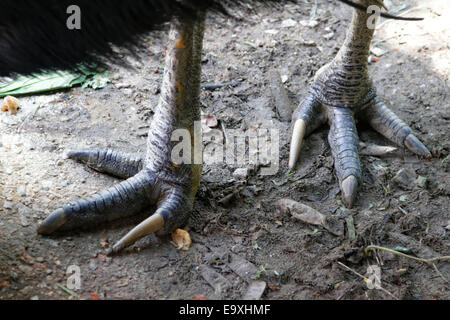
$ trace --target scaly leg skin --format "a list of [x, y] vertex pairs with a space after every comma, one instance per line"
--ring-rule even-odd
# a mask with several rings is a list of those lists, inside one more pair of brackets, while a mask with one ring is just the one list
[[[155, 232], [160, 235], [169, 233], [186, 223], [192, 209], [195, 195], [200, 181], [201, 165], [201, 144], [199, 149], [198, 142], [194, 143], [201, 136], [200, 127], [193, 124], [200, 119], [199, 105], [201, 56], [202, 45], [204, 13], [199, 13], [198, 19], [190, 22], [178, 21], [173, 23], [170, 31], [161, 96], [149, 131], [146, 154], [144, 158], [135, 157], [110, 150], [89, 150], [69, 151], [66, 157], [84, 162], [95, 170], [126, 179], [110, 188], [83, 199], [76, 200], [57, 209], [46, 218], [38, 227], [38, 233], [46, 235], [54, 232], [90, 226], [138, 213], [156, 204], [156, 212], [139, 224], [111, 247], [110, 253], [115, 253], [132, 244], [141, 238]], [[172, 149], [179, 141], [172, 141], [172, 135], [176, 129], [185, 129], [188, 148], [183, 150], [187, 155], [188, 160], [177, 163], [172, 161]]]
[[[358, 10], [354, 10], [351, 26], [347, 33], [345, 41], [339, 52], [333, 60], [318, 71], [306, 97], [293, 114], [293, 131], [290, 150], [289, 168], [294, 169], [299, 156], [302, 140], [320, 125], [328, 121], [330, 128], [328, 139], [334, 160], [335, 170], [339, 181], [343, 203], [349, 208], [353, 206], [361, 176], [359, 157], [357, 151], [358, 137], [355, 125], [355, 116], [360, 120], [368, 122], [374, 129], [392, 141], [403, 147], [424, 158], [430, 158], [431, 154], [425, 146], [415, 137], [410, 128], [391, 111], [384, 104], [377, 96], [368, 74], [368, 56], [374, 29], [368, 27], [367, 20], [371, 14]], [[359, 4], [366, 6], [375, 5], [382, 5], [382, 0], [358, 0]]]

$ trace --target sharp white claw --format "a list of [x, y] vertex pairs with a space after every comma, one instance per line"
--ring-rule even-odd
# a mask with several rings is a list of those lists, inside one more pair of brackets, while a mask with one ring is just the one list
[[123, 249], [123, 248], [127, 247], [131, 245], [141, 238], [145, 236], [156, 232], [160, 230], [164, 225], [164, 220], [161, 214], [156, 213], [151, 216], [139, 224], [134, 228], [130, 231], [113, 246], [110, 253], [116, 253]]
[[290, 147], [289, 164], [289, 168], [290, 170], [294, 169], [296, 164], [298, 160], [302, 145], [303, 140], [306, 130], [306, 124], [304, 120], [302, 119], [298, 119], [294, 124], [293, 134], [292, 135]]

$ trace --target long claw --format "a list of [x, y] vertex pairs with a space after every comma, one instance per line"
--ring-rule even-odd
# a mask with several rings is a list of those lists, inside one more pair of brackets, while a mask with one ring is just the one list
[[416, 138], [413, 134], [409, 134], [405, 139], [404, 143], [407, 148], [414, 153], [425, 158], [429, 159], [431, 158], [431, 154], [429, 150], [425, 147], [421, 141]]
[[144, 236], [149, 235], [158, 231], [164, 227], [164, 220], [163, 216], [159, 213], [155, 213], [135, 227], [116, 243], [114, 245], [110, 251], [108, 251], [108, 255], [118, 252], [124, 248], [129, 246], [133, 244], [138, 240]]
[[355, 200], [358, 186], [358, 182], [357, 178], [353, 175], [350, 175], [341, 182], [341, 185], [342, 199], [344, 203], [348, 208], [352, 208], [354, 201]]
[[169, 233], [185, 223], [189, 215], [191, 208], [188, 204], [189, 200], [186, 196], [186, 190], [176, 188], [172, 188], [167, 190], [165, 195], [162, 196], [163, 200], [158, 204], [158, 208], [154, 214], [135, 227], [116, 243], [108, 253], [109, 254], [117, 253], [124, 248], [131, 245], [141, 238], [145, 236], [156, 232], [160, 235]]
[[306, 130], [306, 124], [304, 120], [303, 119], [299, 119], [295, 122], [290, 146], [289, 163], [289, 168], [290, 170], [294, 169], [296, 164], [298, 160], [302, 145], [303, 140]]
[[294, 124], [290, 147], [289, 164], [289, 168], [290, 170], [294, 169], [300, 153], [304, 137], [310, 133], [326, 121], [326, 116], [319, 101], [316, 98], [313, 93], [309, 92], [294, 112], [292, 117]]

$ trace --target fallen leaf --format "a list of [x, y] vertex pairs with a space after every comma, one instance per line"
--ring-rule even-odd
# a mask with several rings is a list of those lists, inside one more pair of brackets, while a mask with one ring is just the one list
[[182, 250], [187, 251], [189, 248], [192, 242], [190, 236], [188, 232], [182, 229], [176, 229], [172, 234], [172, 240], [171, 242], [178, 250]]
[[276, 285], [271, 284], [273, 285], [268, 285], [268, 288], [273, 291], [279, 291], [280, 289], [281, 288]]
[[216, 127], [218, 124], [217, 118], [212, 114], [202, 114], [201, 117], [202, 122], [207, 126], [211, 128]]
[[285, 213], [289, 213], [295, 218], [304, 222], [315, 225], [324, 225], [326, 217], [320, 213], [316, 210], [310, 207], [290, 199], [282, 199], [277, 202], [277, 207], [280, 212]]
[[284, 213], [289, 213], [292, 217], [305, 223], [321, 226], [330, 232], [335, 235], [343, 235], [343, 224], [338, 217], [326, 216], [314, 209], [304, 204], [295, 201], [290, 199], [281, 199], [276, 202], [276, 206], [279, 212]]
[[[4, 106], [8, 107], [7, 108], [7, 110], [9, 110], [11, 114], [16, 114], [19, 106], [19, 100], [16, 98], [12, 96], [6, 96], [4, 99]], [[2, 109], [3, 111], [3, 106]]]
[[109, 244], [108, 239], [104, 238], [106, 239], [102, 239], [100, 242], [100, 246], [103, 248], [105, 248], [109, 247]]
[[91, 293], [90, 294], [90, 300], [100, 300], [100, 299], [97, 293], [93, 292]]
[[5, 282], [4, 280], [1, 284], [0, 282], [0, 288], [7, 286], [9, 282], [5, 280]]

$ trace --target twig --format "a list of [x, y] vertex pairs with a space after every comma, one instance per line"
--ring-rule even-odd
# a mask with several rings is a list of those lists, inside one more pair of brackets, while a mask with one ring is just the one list
[[62, 285], [58, 284], [56, 284], [58, 287], [64, 291], [72, 296], [77, 297], [78, 295], [74, 292], [71, 290], [67, 288]]
[[[411, 12], [412, 11], [418, 10], [427, 7], [425, 6], [420, 6], [418, 7], [413, 7], [401, 13], [397, 14], [398, 17], [401, 17]], [[377, 26], [376, 27], [377, 31], [379, 29], [385, 24], [391, 21], [393, 21], [393, 19], [388, 19], [384, 21]]]
[[[366, 282], [371, 281], [365, 277], [353, 269], [352, 269], [344, 264], [338, 261], [337, 263], [341, 266], [350, 271], [361, 278]], [[398, 298], [387, 290], [379, 286], [375, 287], [375, 288], [380, 290], [387, 294], [396, 300], [400, 300]]]
[[314, 0], [314, 3], [311, 9], [309, 20], [311, 21], [315, 20], [316, 16], [317, 8], [317, 0]]
[[213, 83], [209, 84], [205, 84], [201, 85], [201, 88], [206, 90], [213, 91], [213, 90], [227, 86], [236, 86], [240, 84], [240, 82], [236, 81], [231, 81], [231, 82]]
[[224, 138], [224, 145], [228, 144], [228, 137], [226, 131], [226, 129], [223, 123], [223, 121], [220, 121], [220, 125], [223, 132]]
[[440, 275], [445, 282], [450, 283], [450, 281], [447, 279], [445, 277], [439, 270], [435, 264], [433, 263], [432, 265], [437, 273]]
[[381, 250], [397, 255], [414, 260], [425, 263], [430, 263], [450, 260], [450, 256], [444, 256], [436, 257], [428, 259], [424, 259], [405, 254], [401, 252], [391, 249], [379, 246], [374, 245], [370, 245], [363, 250], [367, 254], [369, 250], [374, 250], [376, 249]]
[[41, 104], [38, 104], [38, 105], [33, 112], [29, 114], [24, 118], [22, 122], [17, 129], [17, 133], [20, 133], [22, 128], [26, 121], [28, 121], [32, 119], [40, 108], [41, 106]]

